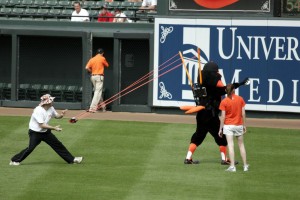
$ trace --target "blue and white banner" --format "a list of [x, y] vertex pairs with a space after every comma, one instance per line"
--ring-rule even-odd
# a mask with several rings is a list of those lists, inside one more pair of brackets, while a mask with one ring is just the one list
[[201, 49], [201, 66], [203, 67], [206, 62], [213, 61], [219, 65], [219, 71], [222, 76], [222, 82], [225, 84], [242, 81], [245, 77], [250, 77], [250, 85], [240, 87], [236, 92], [246, 100], [246, 110], [265, 111], [294, 112], [300, 112], [300, 107], [299, 103], [300, 99], [300, 85], [299, 81], [300, 77], [300, 49], [299, 45], [300, 37], [300, 21], [282, 20], [243, 20], [197, 19], [182, 19], [156, 18], [155, 23], [155, 46], [153, 106], [176, 107], [184, 105], [195, 105], [188, 77], [180, 59], [178, 52], [182, 52], [187, 69], [192, 82], [196, 82], [199, 66], [197, 55], [197, 48]]

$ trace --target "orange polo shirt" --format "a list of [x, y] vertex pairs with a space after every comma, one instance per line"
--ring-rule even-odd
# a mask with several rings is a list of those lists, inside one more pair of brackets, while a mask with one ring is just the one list
[[104, 75], [104, 67], [109, 67], [109, 65], [105, 58], [105, 57], [100, 54], [97, 54], [97, 55], [90, 59], [87, 64], [86, 67], [86, 69], [94, 75]]
[[227, 97], [221, 101], [219, 108], [220, 110], [225, 111], [225, 119], [224, 124], [227, 125], [241, 125], [243, 124], [242, 113], [242, 109], [245, 105], [244, 99], [241, 97], [237, 95], [233, 94], [231, 99], [228, 97]]

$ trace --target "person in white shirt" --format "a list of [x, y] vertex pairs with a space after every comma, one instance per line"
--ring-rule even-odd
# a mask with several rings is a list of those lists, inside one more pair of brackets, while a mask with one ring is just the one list
[[157, 4], [157, 0], [143, 0], [142, 5], [140, 8], [141, 9], [146, 9], [152, 11], [156, 11]]
[[51, 131], [52, 129], [59, 132], [63, 129], [58, 126], [52, 126], [48, 124], [51, 118], [61, 119], [66, 114], [66, 110], [62, 111], [61, 114], [58, 114], [52, 105], [55, 97], [52, 97], [48, 94], [46, 94], [41, 97], [41, 101], [39, 105], [34, 110], [31, 117], [29, 124], [29, 146], [11, 158], [10, 165], [14, 165], [16, 166], [20, 164], [26, 157], [30, 155], [35, 148], [43, 141], [49, 145], [55, 152], [69, 164], [76, 163], [81, 163], [84, 157], [74, 157], [67, 149], [57, 138]]
[[114, 22], [123, 23], [121, 22], [126, 22], [127, 20], [127, 16], [118, 8], [116, 9], [115, 10], [115, 17], [113, 21]]
[[75, 9], [72, 14], [71, 21], [75, 21], [79, 22], [90, 21], [89, 16], [89, 15], [88, 11], [82, 8], [81, 9], [81, 5], [80, 2], [74, 2], [74, 9]]

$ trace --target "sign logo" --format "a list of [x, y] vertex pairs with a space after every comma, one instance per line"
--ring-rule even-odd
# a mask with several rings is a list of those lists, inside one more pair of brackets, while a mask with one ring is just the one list
[[[245, 87], [239, 88], [236, 92], [244, 98], [246, 102], [246, 109], [259, 111], [300, 112], [300, 97], [299, 93], [300, 87], [300, 82], [299, 78], [300, 70], [299, 66], [300, 56], [300, 22], [296, 21], [291, 21], [287, 22], [272, 20], [217, 20], [195, 19], [170, 19], [158, 18], [155, 22], [155, 47], [154, 70], [153, 97], [153, 106], [178, 107], [184, 105], [195, 105], [190, 83], [189, 78], [195, 83], [197, 82], [199, 67], [197, 49], [200, 48], [201, 52], [201, 69], [209, 61], [215, 61], [219, 66], [219, 72], [222, 76], [222, 82], [225, 84], [242, 81], [246, 77], [250, 78], [250, 85]], [[183, 66], [178, 52], [182, 52], [188, 76]]]

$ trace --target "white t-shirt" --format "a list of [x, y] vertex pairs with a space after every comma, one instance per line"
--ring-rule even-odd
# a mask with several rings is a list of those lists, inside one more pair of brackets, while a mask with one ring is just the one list
[[31, 118], [29, 124], [29, 129], [30, 129], [37, 132], [46, 132], [47, 130], [40, 127], [39, 124], [42, 123], [48, 124], [48, 123], [52, 117], [54, 117], [58, 116], [58, 114], [54, 108], [55, 107], [51, 107], [47, 110], [46, 110], [41, 106], [37, 106], [34, 110], [31, 116]]
[[80, 12], [78, 13], [74, 10], [72, 14], [71, 21], [83, 22], [84, 21], [90, 21], [89, 16], [89, 14], [87, 10], [81, 8]]
[[148, 6], [157, 6], [157, 0], [143, 0], [142, 5], [143, 7]]
[[[115, 15], [116, 18], [116, 22], [122, 22], [123, 19], [124, 21], [124, 17], [125, 17], [127, 16], [123, 13], [119, 13]], [[126, 20], [126, 17], [124, 22], [126, 22], [127, 18]], [[122, 17], [122, 18], [118, 18], [118, 17]]]

